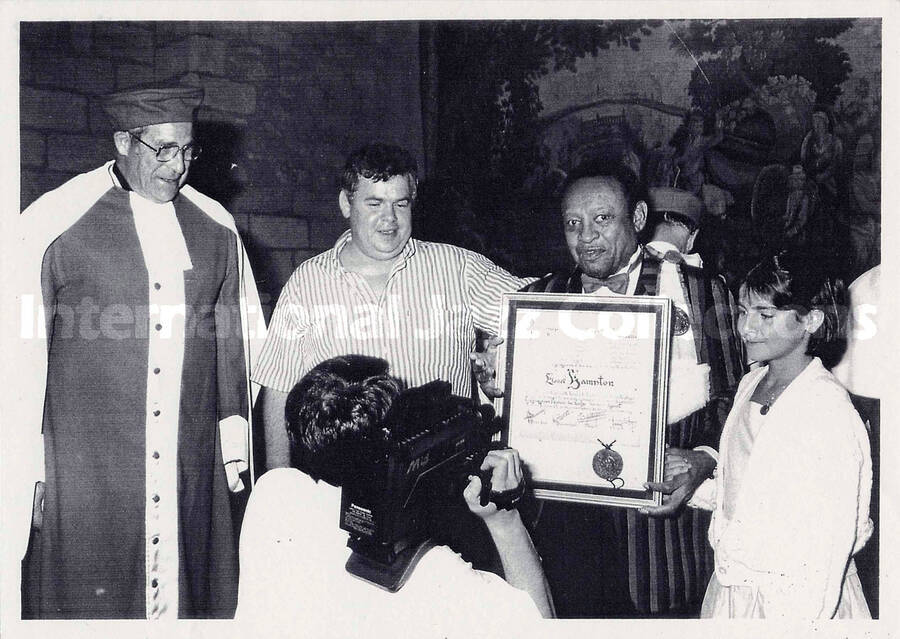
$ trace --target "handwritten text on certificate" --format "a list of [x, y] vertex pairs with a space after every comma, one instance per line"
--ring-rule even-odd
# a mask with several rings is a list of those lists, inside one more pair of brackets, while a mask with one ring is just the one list
[[647, 375], [653, 369], [657, 315], [653, 313], [631, 313], [590, 310], [546, 310], [538, 308], [518, 308], [515, 325], [514, 382], [511, 386], [509, 424], [515, 424], [515, 446], [528, 466], [534, 481], [553, 480], [601, 487], [640, 490], [648, 475], [654, 380]]

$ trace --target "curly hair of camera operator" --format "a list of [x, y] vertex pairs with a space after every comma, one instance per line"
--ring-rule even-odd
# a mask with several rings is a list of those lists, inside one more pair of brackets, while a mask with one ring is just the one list
[[387, 437], [381, 425], [394, 400], [404, 388], [402, 382], [388, 373], [390, 365], [383, 359], [359, 355], [347, 355], [322, 362], [307, 373], [288, 395], [285, 407], [286, 426], [290, 444], [292, 465], [317, 480], [322, 479], [333, 486], [341, 486], [357, 477], [362, 460], [370, 459], [377, 445]]

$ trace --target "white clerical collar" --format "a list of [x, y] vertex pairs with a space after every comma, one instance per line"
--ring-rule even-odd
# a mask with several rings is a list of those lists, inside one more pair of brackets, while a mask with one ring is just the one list
[[129, 198], [138, 237], [148, 271], [165, 270], [174, 269], [181, 271], [189, 270], [193, 267], [180, 225], [177, 219], [173, 202], [156, 203], [146, 199], [130, 190]]

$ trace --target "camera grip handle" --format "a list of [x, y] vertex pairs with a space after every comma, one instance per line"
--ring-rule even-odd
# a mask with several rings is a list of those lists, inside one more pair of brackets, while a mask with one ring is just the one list
[[485, 470], [478, 469], [477, 474], [481, 481], [480, 504], [483, 507], [487, 506], [490, 500], [492, 483], [492, 469], [489, 468]]
[[477, 473], [481, 481], [482, 488], [480, 494], [480, 504], [483, 508], [490, 501], [494, 502], [498, 509], [507, 510], [511, 510], [515, 508], [525, 492], [525, 486], [524, 482], [520, 483], [517, 487], [504, 491], [492, 491], [492, 469], [483, 470], [479, 469]]

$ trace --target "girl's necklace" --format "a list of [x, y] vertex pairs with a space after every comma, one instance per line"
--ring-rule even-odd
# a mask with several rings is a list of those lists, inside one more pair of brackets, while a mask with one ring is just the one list
[[760, 409], [760, 414], [767, 415], [775, 401], [790, 383], [791, 382], [780, 384], [773, 387], [770, 393], [769, 393], [765, 402]]

